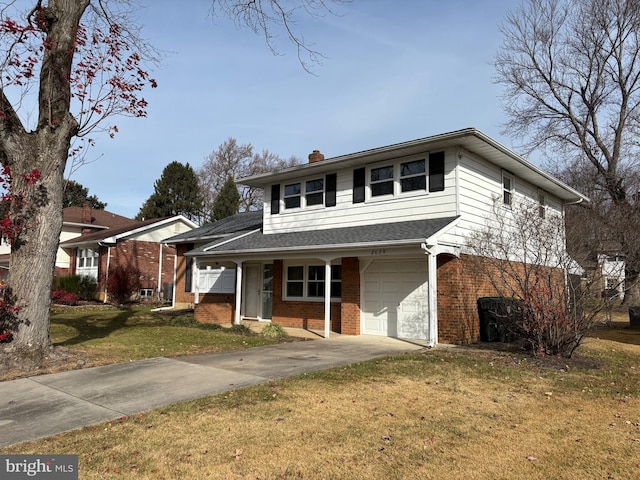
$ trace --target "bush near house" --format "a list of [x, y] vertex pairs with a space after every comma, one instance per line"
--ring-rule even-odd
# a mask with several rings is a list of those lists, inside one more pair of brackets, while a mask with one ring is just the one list
[[106, 290], [110, 303], [119, 304], [123, 304], [129, 301], [141, 288], [140, 275], [140, 271], [134, 267], [128, 266], [122, 266], [118, 265], [109, 269], [106, 285]]
[[74, 293], [63, 290], [54, 290], [52, 293], [52, 303], [59, 305], [76, 306], [80, 300], [80, 296]]
[[68, 275], [66, 276], [61, 276], [54, 278], [54, 290], [61, 290], [78, 295], [82, 300], [92, 300], [95, 296], [97, 288], [97, 283], [94, 278], [86, 275]]

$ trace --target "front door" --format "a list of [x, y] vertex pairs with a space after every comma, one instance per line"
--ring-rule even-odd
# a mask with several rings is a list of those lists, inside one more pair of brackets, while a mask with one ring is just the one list
[[262, 320], [266, 320], [271, 319], [272, 299], [272, 283], [273, 279], [272, 268], [272, 264], [247, 264], [245, 267], [244, 309], [243, 314], [245, 318], [254, 318]]

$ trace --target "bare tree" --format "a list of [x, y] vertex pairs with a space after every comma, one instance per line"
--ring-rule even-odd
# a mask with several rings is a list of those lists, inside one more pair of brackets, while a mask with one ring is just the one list
[[[301, 162], [295, 157], [285, 160], [266, 150], [259, 153], [254, 153], [252, 144], [239, 144], [235, 138], [230, 137], [208, 156], [198, 171], [198, 176], [201, 190], [205, 198], [203, 215], [203, 221], [212, 221], [211, 215], [214, 204], [225, 183], [230, 178], [235, 179], [267, 172], [295, 165]], [[262, 191], [254, 187], [238, 185], [238, 190], [240, 197], [240, 211], [256, 210], [262, 207]]]
[[320, 64], [325, 56], [306, 40], [303, 33], [295, 30], [299, 15], [317, 17], [329, 14], [336, 14], [335, 7], [344, 4], [350, 3], [350, 0], [299, 0], [293, 3], [282, 0], [257, 0], [253, 1], [231, 0], [213, 0], [211, 11], [213, 17], [219, 13], [234, 19], [236, 25], [250, 28], [255, 33], [263, 36], [267, 46], [274, 55], [280, 54], [280, 49], [276, 44], [277, 36], [276, 32], [280, 30], [284, 33], [288, 41], [295, 46], [300, 64], [307, 72], [311, 73], [312, 64]]
[[499, 296], [516, 300], [517, 314], [512, 316], [506, 327], [525, 342], [535, 355], [558, 355], [571, 356], [588, 332], [600, 323], [599, 313], [607, 306], [608, 297], [593, 299], [591, 285], [599, 282], [599, 278], [584, 275], [579, 266], [568, 253], [565, 246], [565, 229], [563, 216], [541, 210], [539, 204], [522, 199], [514, 202], [511, 208], [507, 209], [499, 202], [494, 205], [493, 213], [487, 217], [485, 227], [469, 235], [467, 241], [467, 249], [472, 256], [471, 264], [477, 275], [484, 276]]
[[[502, 27], [504, 42], [495, 59], [497, 81], [505, 86], [505, 109], [510, 119], [505, 125], [505, 132], [524, 140], [527, 151], [543, 148], [555, 158], [554, 162], [567, 162], [587, 168], [593, 175], [594, 188], [606, 193], [606, 201], [602, 207], [613, 235], [620, 238], [625, 249], [633, 248], [624, 238], [625, 223], [614, 223], [610, 220], [638, 217], [636, 194], [629, 174], [637, 170], [640, 149], [640, 3], [634, 0], [526, 0], [522, 7], [508, 15]], [[629, 263], [632, 278], [640, 272], [640, 263]], [[629, 298], [639, 299], [637, 288]]]

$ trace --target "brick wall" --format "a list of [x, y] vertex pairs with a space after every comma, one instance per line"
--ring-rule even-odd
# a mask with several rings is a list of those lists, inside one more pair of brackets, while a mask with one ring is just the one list
[[342, 292], [341, 315], [341, 333], [351, 335], [360, 335], [360, 321], [361, 317], [360, 310], [360, 283], [359, 260], [357, 257], [346, 257], [342, 259]]
[[231, 294], [216, 294], [208, 293], [205, 295], [201, 295], [200, 303], [195, 305], [194, 318], [201, 323], [213, 323], [222, 324], [233, 323], [235, 316], [235, 295]]
[[[274, 276], [273, 283], [273, 308], [272, 321], [285, 327], [311, 329], [314, 330], [324, 330], [324, 301], [314, 302], [284, 301], [282, 289], [283, 283], [283, 264], [282, 260], [275, 260], [273, 272]], [[341, 324], [341, 304], [336, 302], [331, 302], [331, 323], [330, 327], [332, 332], [342, 333]]]
[[[499, 270], [510, 270], [521, 276], [524, 276], [524, 265], [511, 263], [509, 267], [500, 267], [500, 262], [481, 263], [479, 267], [478, 258], [468, 255], [462, 255], [458, 258], [447, 255], [439, 255], [437, 275], [438, 289], [438, 341], [442, 343], [452, 343], [456, 344], [478, 342], [480, 337], [480, 325], [477, 304], [477, 300], [482, 297], [500, 296], [502, 294], [490, 283], [488, 275], [493, 275], [494, 280], [500, 278]], [[564, 276], [563, 271], [558, 269], [554, 270], [544, 268], [541, 274], [553, 279], [559, 289], [563, 288]], [[485, 273], [479, 273], [479, 268], [483, 268]], [[495, 273], [490, 272], [495, 269]]]
[[176, 267], [176, 283], [174, 287], [175, 293], [175, 308], [179, 309], [186, 308], [194, 308], [194, 292], [185, 292], [186, 274], [186, 262], [191, 260], [186, 258], [183, 253], [193, 248], [193, 245], [187, 244], [177, 244], [177, 253], [178, 257]]

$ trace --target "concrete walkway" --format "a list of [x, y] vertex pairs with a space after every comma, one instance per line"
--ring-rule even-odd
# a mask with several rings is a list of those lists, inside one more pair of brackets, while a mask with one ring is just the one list
[[127, 416], [183, 401], [220, 393], [269, 381], [349, 364], [387, 355], [394, 355], [421, 349], [421, 345], [384, 337], [362, 336], [338, 336], [326, 339], [295, 342], [223, 353], [204, 354], [174, 358], [155, 358], [132, 362], [31, 377], [0, 383], [0, 447], [11, 445]]

